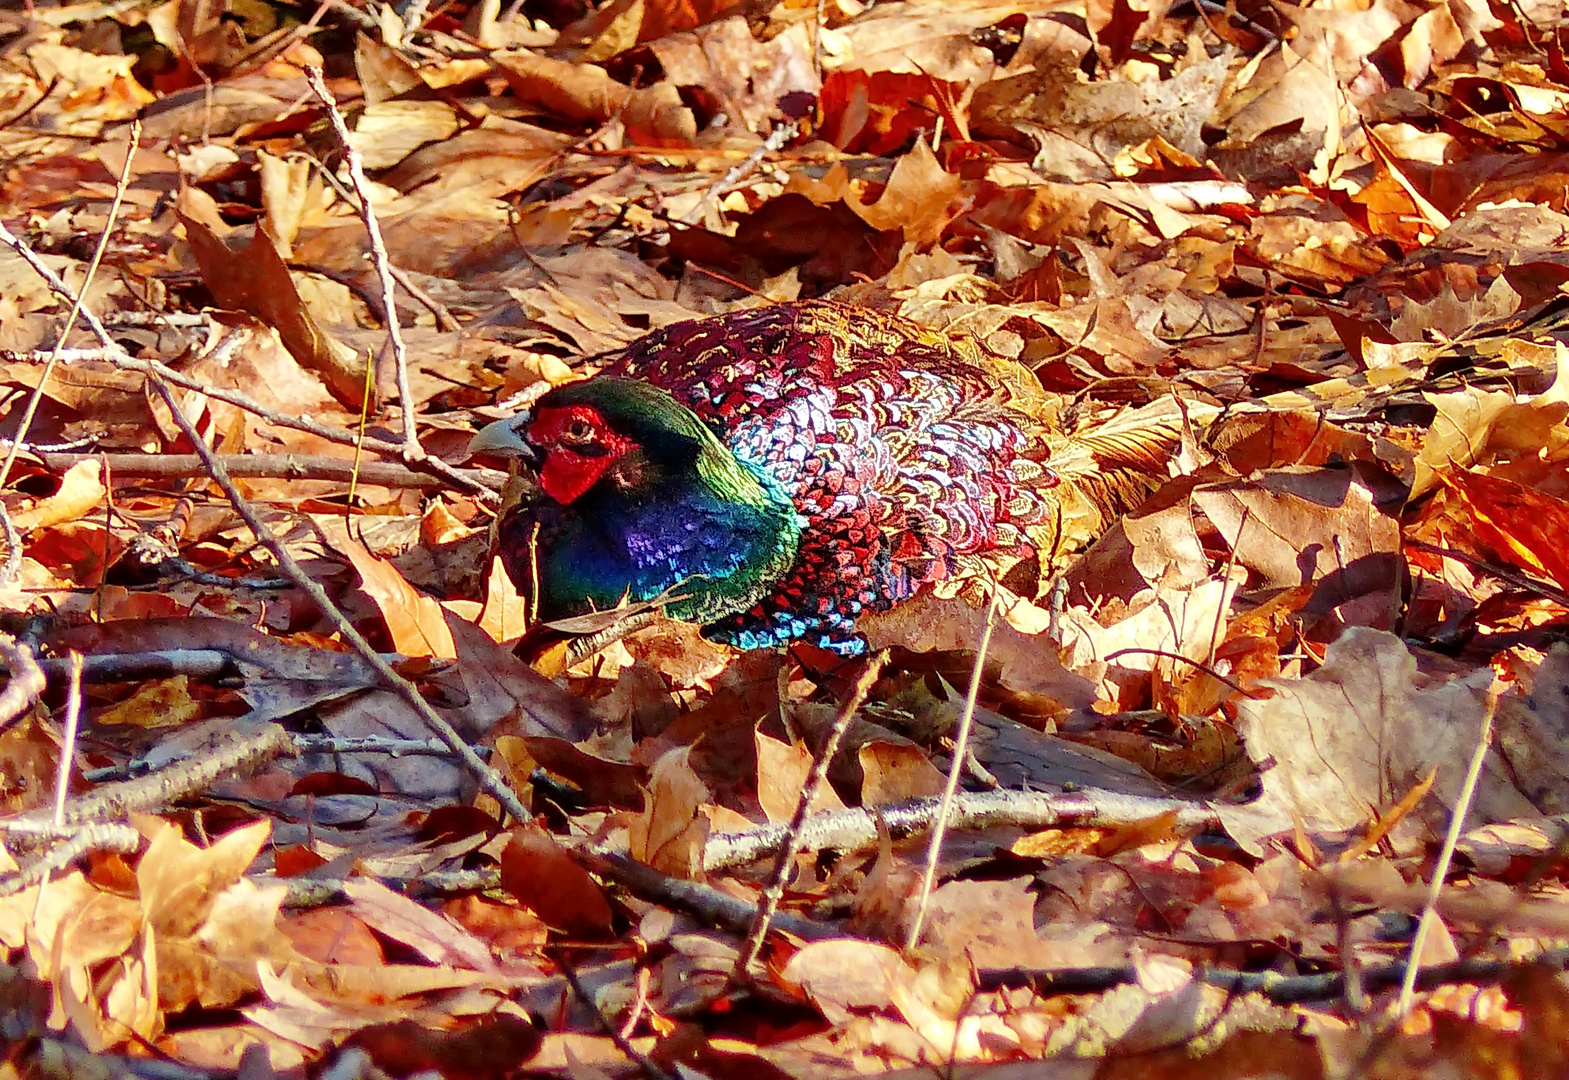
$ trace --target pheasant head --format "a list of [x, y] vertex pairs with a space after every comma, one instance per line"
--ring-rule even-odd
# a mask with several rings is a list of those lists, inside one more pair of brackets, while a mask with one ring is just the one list
[[768, 473], [741, 460], [690, 410], [663, 390], [640, 380], [603, 376], [552, 389], [526, 413], [489, 425], [476, 436], [469, 450], [519, 457], [538, 471], [539, 493], [505, 512], [498, 541], [504, 564], [518, 589], [534, 597], [540, 618], [549, 621], [670, 595], [667, 611], [672, 617], [706, 624], [752, 607], [794, 563], [803, 525], [789, 496]]

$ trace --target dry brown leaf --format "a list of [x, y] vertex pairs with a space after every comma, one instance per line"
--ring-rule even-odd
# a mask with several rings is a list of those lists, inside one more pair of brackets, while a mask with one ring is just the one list
[[[1282, 830], [1290, 829], [1294, 815], [1310, 830], [1332, 833], [1352, 829], [1395, 802], [1437, 766], [1436, 799], [1426, 802], [1395, 834], [1403, 844], [1441, 832], [1461, 784], [1481, 722], [1493, 673], [1485, 667], [1463, 678], [1433, 684], [1419, 678], [1416, 660], [1398, 637], [1381, 631], [1351, 627], [1331, 646], [1324, 666], [1305, 679], [1268, 681], [1277, 693], [1271, 699], [1238, 699], [1238, 730], [1254, 763], [1272, 762], [1263, 776], [1264, 796], [1249, 812], [1268, 816]], [[1491, 754], [1470, 810], [1476, 821], [1499, 821], [1534, 811], [1496, 754]], [[1226, 807], [1220, 811], [1236, 839], [1251, 847], [1264, 834], [1258, 822], [1243, 822]]]
[[692, 748], [682, 747], [665, 753], [654, 765], [649, 776], [647, 809], [632, 820], [630, 831], [631, 852], [634, 858], [673, 876], [696, 880], [702, 874], [702, 853], [709, 829], [707, 819], [699, 810], [709, 798], [708, 789], [689, 763]]
[[155, 728], [176, 726], [197, 718], [201, 711], [200, 703], [191, 698], [188, 676], [180, 675], [169, 679], [150, 682], [142, 686], [131, 697], [100, 712], [94, 719], [96, 723], [107, 725], [127, 724], [145, 728]]
[[320, 327], [306, 308], [290, 274], [266, 230], [258, 227], [243, 253], [234, 251], [218, 234], [182, 209], [180, 218], [209, 288], [219, 305], [254, 315], [265, 326], [273, 327], [300, 365], [319, 374], [340, 404], [357, 411], [365, 397], [365, 363]]
[[555, 839], [536, 825], [528, 824], [515, 829], [501, 858], [502, 886], [521, 903], [547, 923], [577, 937], [601, 938], [611, 930], [612, 910], [602, 888]]
[[1539, 491], [1473, 470], [1451, 469], [1438, 474], [1441, 480], [1460, 494], [1472, 514], [1472, 525], [1484, 542], [1508, 561], [1550, 579], [1562, 589], [1569, 590], [1569, 503]]
[[388, 561], [372, 556], [359, 541], [350, 536], [341, 519], [317, 517], [315, 523], [326, 539], [349, 560], [361, 578], [362, 587], [375, 603], [386, 624], [396, 650], [406, 656], [427, 656], [448, 660], [456, 658], [456, 647], [442, 607], [436, 600], [415, 590]]
[[353, 915], [380, 934], [409, 947], [433, 964], [456, 966], [486, 972], [498, 969], [488, 947], [470, 934], [429, 909], [373, 880], [358, 878], [345, 883], [344, 890], [350, 901]]
[[806, 945], [792, 957], [779, 976], [783, 982], [808, 996], [830, 1023], [844, 1024], [860, 1010], [883, 1008], [891, 1004], [890, 989], [893, 985], [910, 981], [916, 974], [896, 950], [886, 945], [851, 939], [832, 939]]
[[672, 85], [663, 83], [637, 91], [613, 80], [604, 70], [589, 64], [574, 64], [521, 51], [496, 55], [495, 62], [521, 100], [533, 102], [572, 119], [602, 123], [614, 117], [620, 118], [629, 130], [654, 140], [687, 144], [698, 134], [695, 119]]
[[861, 804], [870, 807], [902, 803], [912, 799], [938, 795], [945, 789], [945, 775], [937, 769], [921, 748], [911, 743], [874, 739], [862, 743], [856, 751], [862, 773]]
[[56, 493], [40, 501], [31, 508], [11, 515], [11, 522], [19, 530], [27, 531], [79, 520], [101, 505], [107, 493], [103, 481], [102, 463], [97, 459], [88, 459], [77, 463], [67, 470]]
[[960, 178], [944, 171], [929, 147], [922, 141], [918, 141], [914, 150], [900, 158], [879, 197], [869, 204], [846, 194], [845, 203], [871, 227], [880, 231], [902, 229], [907, 242], [922, 246], [934, 243], [942, 234], [956, 210], [954, 205], [962, 186]]
[[486, 585], [484, 605], [475, 621], [497, 642], [515, 641], [529, 627], [527, 599], [519, 594], [498, 557], [491, 559], [491, 566]]
[[[757, 797], [770, 824], [782, 824], [791, 820], [798, 806], [813, 759], [809, 750], [803, 744], [789, 745], [759, 732], [755, 734], [757, 762]], [[823, 784], [808, 809], [814, 813], [845, 809], [844, 805], [830, 785]]]

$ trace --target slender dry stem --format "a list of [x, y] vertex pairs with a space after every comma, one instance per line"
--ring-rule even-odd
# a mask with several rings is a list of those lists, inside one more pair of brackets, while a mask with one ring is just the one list
[[69, 793], [71, 766], [75, 758], [78, 736], [82, 696], [81, 692], [83, 661], [82, 655], [71, 649], [68, 659], [70, 663], [63, 736], [57, 772], [53, 822], [59, 828], [63, 823], [67, 798]]
[[0, 470], [0, 490], [5, 486], [19, 451], [24, 443], [49, 379], [58, 361], [60, 352], [83, 308], [83, 302], [97, 273], [119, 214], [129, 182], [132, 164], [140, 143], [141, 125], [139, 120], [132, 120], [129, 146], [108, 212], [107, 218], [85, 276], [80, 292], [74, 296], [65, 322], [58, 334], [39, 381], [29, 398], [15, 436]]
[[0, 696], [0, 731], [4, 729], [34, 703], [45, 688], [46, 678], [29, 646], [19, 642], [9, 634], [0, 633], [0, 660], [9, 672], [10, 678]]
[[307, 65], [305, 72], [307, 82], [326, 108], [336, 136], [343, 150], [350, 179], [357, 196], [359, 212], [367, 232], [381, 288], [387, 331], [394, 359], [403, 423], [403, 453], [406, 460], [411, 462], [423, 459], [426, 455], [419, 443], [415, 423], [415, 407], [408, 376], [407, 355], [395, 304], [395, 286], [390, 260], [372, 202], [369, 183], [363, 171], [362, 157], [351, 141], [349, 131], [335, 99], [326, 85], [321, 69]]
[[812, 805], [826, 780], [828, 770], [836, 754], [844, 733], [864, 701], [886, 662], [886, 651], [871, 656], [841, 706], [827, 736], [815, 757], [786, 833], [786, 839], [778, 853], [770, 880], [760, 899], [756, 915], [746, 941], [738, 956], [732, 974], [732, 980], [744, 980], [760, 951], [777, 910], [797, 854], [801, 849], [802, 828]]
[[387, 687], [399, 696], [453, 750], [479, 782], [515, 820], [528, 820], [529, 815], [514, 792], [507, 785], [500, 775], [479, 758], [467, 741], [428, 703], [413, 684], [396, 672], [358, 631], [317, 582], [309, 577], [280, 540], [266, 527], [233, 482], [226, 469], [185, 416], [167, 383], [156, 377], [151, 382], [169, 408], [174, 419], [204, 461], [208, 472], [258, 541], [272, 553], [284, 575], [305, 591], [338, 631], [345, 642], [369, 664]]
[[972, 671], [968, 692], [955, 737], [952, 760], [938, 814], [929, 838], [926, 863], [906, 943], [907, 950], [913, 950], [920, 940], [926, 909], [935, 879], [941, 848], [968, 752], [969, 738], [986, 658], [994, 626], [998, 595], [996, 587], [991, 587], [983, 630]]
[[1476, 745], [1465, 777], [1452, 812], [1448, 832], [1433, 869], [1429, 892], [1412, 942], [1396, 1008], [1396, 1016], [1402, 1018], [1408, 1015], [1412, 1006], [1421, 957], [1433, 923], [1438, 917], [1436, 910], [1447, 874], [1464, 825], [1491, 742], [1491, 734], [1498, 701], [1498, 694], [1490, 690]]
[[[147, 369], [152, 385], [170, 410], [171, 416], [202, 459], [209, 476], [219, 485], [235, 510], [260, 543], [272, 553], [283, 573], [307, 594], [336, 627], [344, 640], [411, 709], [458, 754], [464, 765], [475, 775], [483, 789], [496, 798], [504, 811], [518, 820], [528, 820], [527, 811], [499, 774], [478, 757], [461, 735], [427, 702], [414, 685], [394, 671], [357, 630], [316, 581], [309, 577], [283, 544], [267, 528], [235, 485], [223, 464], [203, 440], [176, 400], [170, 385], [153, 367]], [[0, 222], [0, 241], [8, 244], [52, 286], [75, 298], [66, 285], [40, 260], [30, 246], [13, 236]], [[84, 306], [81, 314], [106, 346], [116, 347], [95, 315]]]

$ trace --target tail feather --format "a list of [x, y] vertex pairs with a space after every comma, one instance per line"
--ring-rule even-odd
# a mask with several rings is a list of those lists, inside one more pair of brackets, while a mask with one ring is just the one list
[[1180, 451], [1184, 429], [1205, 423], [1220, 412], [1214, 406], [1165, 398], [1147, 405], [1081, 421], [1072, 431], [1048, 436], [1051, 466], [1063, 482], [1064, 519], [1060, 536], [1054, 537], [1056, 550], [1070, 551], [1089, 543], [1118, 517], [1135, 509], [1173, 475], [1172, 464]]

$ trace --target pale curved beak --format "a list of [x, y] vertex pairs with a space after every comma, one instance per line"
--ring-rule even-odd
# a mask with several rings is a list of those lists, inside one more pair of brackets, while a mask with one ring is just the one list
[[514, 417], [493, 422], [480, 430], [468, 445], [469, 457], [482, 453], [487, 453], [504, 457], [513, 457], [531, 460], [537, 456], [537, 451], [523, 439], [520, 432], [522, 417]]

